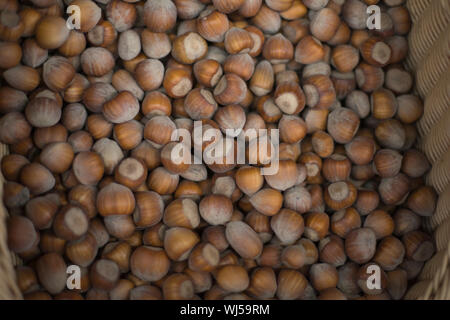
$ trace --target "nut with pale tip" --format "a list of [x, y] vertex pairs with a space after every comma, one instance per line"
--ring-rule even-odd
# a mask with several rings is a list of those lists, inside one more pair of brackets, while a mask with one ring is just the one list
[[373, 230], [369, 228], [358, 228], [349, 232], [345, 240], [345, 250], [349, 259], [359, 264], [362, 264], [368, 262], [375, 255], [376, 251], [376, 236]]

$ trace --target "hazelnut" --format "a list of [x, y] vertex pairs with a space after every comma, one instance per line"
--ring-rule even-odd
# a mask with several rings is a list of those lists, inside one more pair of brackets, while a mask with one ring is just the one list
[[115, 97], [108, 101], [103, 105], [103, 114], [106, 119], [114, 123], [122, 123], [131, 120], [136, 116], [139, 111], [139, 104], [136, 98], [128, 91], [123, 91], [118, 93]]
[[103, 176], [104, 172], [104, 164], [102, 158], [98, 154], [94, 152], [87, 151], [85, 152], [81, 152], [76, 155], [73, 161], [72, 168], [77, 180], [84, 184], [91, 185], [98, 183]]
[[226, 234], [226, 238], [231, 247], [244, 259], [255, 259], [261, 254], [262, 250], [262, 243], [259, 237], [255, 231], [249, 226], [245, 223], [240, 221], [234, 221], [227, 224], [225, 234]]
[[28, 121], [34, 126], [40, 128], [45, 127], [49, 127], [55, 125], [60, 120], [62, 112], [60, 107], [54, 99], [47, 98], [43, 97], [38, 97], [31, 100], [28, 104], [25, 109], [25, 114]]
[[217, 84], [213, 92], [214, 93], [214, 97], [218, 103], [225, 105], [232, 104], [238, 104], [245, 98], [245, 94], [247, 89], [246, 83], [238, 76], [234, 74], [230, 73], [223, 76], [222, 77]]
[[243, 80], [248, 81], [252, 76], [254, 72], [254, 63], [253, 59], [249, 54], [245, 53], [236, 54], [230, 55], [226, 58], [223, 68], [225, 73], [233, 73], [237, 75], [243, 79]]
[[304, 228], [304, 221], [301, 215], [294, 211], [289, 209], [282, 209], [281, 211], [271, 218], [271, 227], [275, 234], [278, 238], [283, 244], [291, 244], [300, 238], [303, 232]]
[[337, 108], [329, 114], [328, 118], [327, 129], [329, 133], [334, 139], [337, 143], [348, 143], [352, 140], [356, 133], [359, 128], [360, 122], [359, 117], [352, 110], [345, 108]]
[[45, 16], [37, 23], [35, 32], [36, 40], [39, 46], [45, 49], [55, 49], [61, 46], [66, 41], [69, 36], [70, 31], [66, 26], [66, 21], [62, 17], [52, 16]]
[[387, 178], [396, 176], [400, 171], [402, 164], [402, 155], [398, 152], [394, 150], [388, 149], [382, 149], [377, 152], [373, 160], [374, 167], [378, 175], [383, 178]]
[[318, 212], [313, 212], [306, 215], [305, 220], [305, 226], [304, 233], [306, 237], [313, 241], [318, 241], [324, 238], [327, 234], [329, 230], [329, 218], [326, 213]]
[[116, 166], [115, 171], [115, 180], [119, 183], [125, 186], [134, 190], [144, 183], [147, 177], [147, 170], [143, 161], [133, 158], [125, 158]]
[[215, 60], [211, 59], [205, 59], [198, 61], [194, 64], [193, 69], [194, 75], [197, 81], [201, 84], [207, 87], [214, 87], [217, 83], [221, 77], [223, 72], [220, 63]]
[[169, 227], [182, 227], [191, 229], [195, 229], [200, 223], [200, 216], [198, 212], [198, 208], [196, 203], [190, 199], [176, 199], [169, 204], [164, 211], [164, 215], [163, 220], [165, 224]]
[[189, 229], [180, 227], [169, 228], [165, 233], [164, 240], [164, 247], [165, 251], [169, 258], [175, 261], [180, 261], [187, 260], [191, 252], [194, 247], [200, 240], [197, 234], [193, 231]]
[[145, 281], [157, 281], [161, 279], [168, 273], [170, 265], [170, 261], [165, 252], [160, 248], [151, 247], [147, 246], [141, 246], [136, 249], [133, 252], [130, 259], [130, 266], [131, 272], [139, 278]]
[[196, 88], [189, 92], [184, 101], [184, 109], [191, 119], [196, 120], [209, 119], [213, 116], [216, 111], [218, 107], [213, 95], [209, 90]]
[[174, 3], [170, 0], [166, 1], [158, 0], [150, 0], [145, 3], [143, 10], [144, 10], [144, 21], [147, 28], [152, 32], [165, 32], [173, 28], [175, 25], [177, 17], [177, 9]]
[[329, 264], [325, 263], [320, 263], [316, 264], [313, 264], [310, 269], [309, 272], [311, 284], [317, 291], [321, 291], [326, 289], [335, 288], [338, 282], [338, 273], [335, 267]]
[[67, 256], [71, 262], [82, 267], [86, 267], [90, 265], [96, 257], [98, 249], [95, 237], [92, 234], [88, 233], [82, 237], [82, 238], [68, 242], [66, 246], [66, 250], [65, 252]]
[[310, 193], [306, 188], [299, 186], [295, 186], [289, 189], [284, 192], [284, 207], [295, 211], [301, 214], [308, 212], [312, 207], [312, 197]]
[[14, 144], [24, 139], [30, 135], [31, 131], [31, 127], [22, 113], [16, 112], [11, 112], [1, 117], [0, 122], [0, 142], [5, 143]]
[[264, 44], [262, 53], [264, 58], [270, 62], [274, 64], [279, 63], [286, 63], [294, 57], [294, 48], [291, 42], [279, 33], [275, 35], [268, 38], [267, 39]]
[[257, 96], [262, 96], [268, 94], [272, 90], [274, 83], [274, 72], [272, 67], [269, 61], [263, 60], [256, 65], [255, 70], [249, 84], [249, 89]]
[[50, 190], [54, 187], [55, 183], [55, 178], [47, 168], [40, 164], [36, 162], [25, 165], [20, 172], [20, 179], [21, 183], [29, 189], [31, 194], [36, 195], [42, 194]]
[[99, 47], [92, 47], [85, 50], [81, 55], [81, 66], [83, 70], [86, 75], [91, 76], [100, 77], [105, 75], [113, 69], [114, 65], [114, 59], [111, 53], [106, 49]]
[[251, 20], [252, 23], [262, 31], [267, 34], [275, 34], [280, 30], [281, 26], [281, 18], [278, 12], [271, 9], [267, 6], [263, 4], [260, 9], [254, 17]]
[[395, 269], [400, 265], [404, 258], [405, 252], [405, 248], [400, 240], [392, 236], [388, 236], [381, 241], [378, 245], [377, 250], [373, 259], [377, 263], [386, 271], [391, 271]]
[[97, 208], [99, 212], [102, 216], [117, 215], [128, 215], [132, 213], [135, 208], [135, 198], [133, 194], [130, 189], [123, 185], [116, 183], [111, 183], [101, 189], [98, 193], [96, 201]]
[[405, 234], [402, 238], [403, 245], [405, 246], [406, 257], [413, 260], [417, 262], [422, 262], [428, 260], [434, 254], [435, 250], [435, 246], [433, 241], [428, 235], [423, 232], [419, 231], [412, 231]]
[[245, 290], [249, 285], [250, 280], [247, 271], [243, 267], [236, 265], [227, 265], [220, 268], [215, 275], [218, 285], [228, 292], [241, 292]]
[[62, 256], [56, 253], [48, 253], [41, 256], [36, 262], [36, 270], [39, 281], [46, 291], [47, 291], [51, 294], [56, 294], [61, 292], [66, 286], [67, 273], [66, 272], [66, 264]]
[[142, 50], [148, 58], [156, 59], [160, 59], [165, 57], [171, 52], [172, 48], [172, 44], [170, 40], [168, 35], [165, 33], [152, 32], [148, 29], [144, 29], [141, 33], [141, 42]]
[[406, 202], [408, 208], [417, 214], [421, 216], [431, 216], [434, 212], [436, 206], [437, 196], [436, 192], [432, 187], [428, 186], [422, 186], [417, 189], [411, 192]]
[[339, 210], [350, 207], [356, 200], [357, 195], [357, 191], [355, 187], [351, 182], [345, 181], [339, 181], [341, 182], [336, 182], [329, 185], [325, 190], [324, 199], [327, 205], [334, 210]]
[[254, 270], [250, 277], [250, 283], [246, 291], [252, 296], [259, 299], [272, 298], [274, 297], [276, 292], [277, 286], [276, 276], [273, 270], [269, 268], [265, 267], [261, 267]]
[[340, 237], [345, 239], [349, 232], [353, 230], [361, 227], [361, 219], [359, 213], [353, 208], [346, 208], [348, 209], [343, 209], [336, 212], [331, 216], [331, 231]]
[[163, 215], [164, 205], [163, 200], [160, 195], [155, 192], [151, 191], [141, 191], [134, 194], [136, 202], [136, 206], [133, 215], [133, 219], [136, 226], [141, 227], [147, 227], [152, 226], [156, 224], [161, 220]]
[[100, 259], [95, 262], [92, 266], [90, 270], [90, 279], [93, 287], [102, 290], [109, 290], [113, 289], [116, 285], [119, 279], [120, 273], [118, 265], [114, 261], [104, 259]]
[[294, 186], [297, 182], [298, 177], [299, 173], [298, 170], [297, 165], [294, 161], [290, 160], [279, 160], [279, 168], [277, 173], [272, 175], [266, 175], [265, 178], [266, 181], [269, 186], [277, 190], [284, 191]]
[[206, 40], [212, 42], [223, 42], [225, 34], [229, 28], [229, 21], [227, 15], [219, 11], [214, 10], [214, 7], [210, 6], [200, 13], [198, 18], [196, 21], [196, 27], [200, 35]]
[[207, 51], [207, 44], [205, 40], [197, 33], [193, 32], [189, 32], [175, 38], [172, 45], [172, 56], [179, 62], [185, 64], [191, 64], [202, 59], [206, 55]]
[[346, 257], [343, 240], [337, 236], [331, 234], [331, 236], [323, 239], [319, 242], [320, 258], [321, 261], [329, 264], [335, 267], [338, 267], [342, 265], [346, 262]]
[[8, 233], [7, 236], [8, 247], [13, 251], [17, 253], [24, 252], [31, 249], [39, 240], [39, 236], [34, 227], [33, 222], [29, 219], [25, 217], [19, 216], [14, 216], [7, 220]]
[[296, 114], [300, 112], [304, 109], [305, 105], [305, 96], [302, 90], [298, 84], [287, 81], [284, 81], [277, 85], [274, 95], [274, 101], [279, 108], [286, 114]]
[[271, 216], [275, 215], [281, 208], [283, 200], [282, 194], [278, 191], [274, 189], [269, 188], [265, 188], [260, 190], [254, 194], [250, 198], [250, 202], [256, 210], [266, 215]]
[[341, 22], [337, 13], [331, 9], [327, 8], [322, 8], [312, 18], [310, 26], [311, 30], [311, 34], [321, 41], [328, 41], [332, 39], [335, 34], [338, 27]]
[[165, 279], [162, 286], [163, 295], [164, 299], [171, 300], [183, 300], [192, 299], [194, 295], [194, 286], [192, 281], [187, 275], [179, 273], [174, 273]]
[[88, 218], [83, 209], [74, 205], [67, 205], [62, 207], [56, 215], [53, 222], [53, 230], [56, 236], [66, 240], [76, 240], [81, 238], [87, 232], [89, 223]]
[[163, 82], [163, 86], [167, 92], [168, 95], [173, 98], [181, 98], [187, 95], [187, 93], [191, 90], [193, 85], [191, 77], [190, 72], [185, 69], [177, 68], [167, 68]]
[[216, 247], [211, 244], [207, 243], [201, 243], [190, 253], [188, 264], [189, 264], [189, 268], [195, 271], [200, 271], [209, 272], [215, 269], [219, 262], [220, 257], [219, 252]]
[[46, 146], [42, 150], [40, 155], [40, 159], [41, 163], [47, 167], [51, 172], [56, 173], [62, 173], [69, 169], [71, 165], [74, 158], [74, 152], [71, 145], [66, 142], [56, 142]]
[[304, 275], [296, 270], [288, 269], [282, 269], [278, 275], [277, 281], [278, 285], [276, 294], [279, 299], [284, 300], [294, 300], [298, 298], [302, 295], [305, 290], [307, 285], [307, 281]]
[[369, 282], [369, 278], [373, 272], [369, 267], [379, 267], [379, 265], [375, 263], [369, 263], [364, 265], [359, 269], [357, 277], [357, 281], [358, 285], [365, 294], [369, 296], [379, 295], [386, 289], [387, 283], [387, 276], [385, 272], [381, 269], [380, 276], [380, 286], [370, 287], [368, 286]]

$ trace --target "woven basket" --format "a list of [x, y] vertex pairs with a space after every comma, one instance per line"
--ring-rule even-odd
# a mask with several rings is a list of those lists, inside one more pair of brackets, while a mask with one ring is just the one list
[[[424, 152], [433, 166], [427, 177], [426, 183], [433, 186], [440, 195], [437, 204], [435, 214], [424, 221], [424, 228], [431, 231], [436, 243], [437, 253], [425, 265], [415, 284], [407, 292], [405, 299], [450, 299], [450, 130], [449, 126], [450, 122], [450, 0], [406, 0], [413, 24], [409, 37], [410, 51], [405, 66], [416, 75], [416, 93], [420, 95], [424, 101], [424, 113], [422, 119], [417, 123], [419, 135], [418, 148]], [[6, 240], [6, 229], [5, 220], [8, 213], [0, 201], [0, 299], [21, 299], [22, 295], [16, 283], [14, 267], [21, 262], [9, 251]], [[0, 159], [9, 152], [7, 146], [0, 144]], [[3, 192], [3, 177], [0, 172], [0, 196]]]

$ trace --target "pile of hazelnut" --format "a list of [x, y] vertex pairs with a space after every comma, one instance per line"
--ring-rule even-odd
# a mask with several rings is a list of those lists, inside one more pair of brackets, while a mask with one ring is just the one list
[[[415, 123], [423, 113], [422, 101], [412, 93], [413, 77], [402, 65], [409, 49], [406, 37], [412, 24], [403, 0], [0, 0], [0, 142], [9, 146], [10, 153], [1, 159], [1, 170], [5, 179], [3, 200], [8, 212], [8, 246], [22, 261], [16, 269], [18, 287], [27, 299], [401, 299], [435, 251], [434, 241], [422, 228], [423, 219], [434, 213], [437, 194], [423, 182], [430, 165], [425, 156], [414, 148], [417, 136]], [[255, 164], [215, 163], [177, 163], [170, 157], [177, 141], [171, 141], [174, 130], [181, 128], [192, 131], [194, 121], [201, 121], [204, 128], [218, 128], [223, 132], [208, 141], [192, 141], [203, 149], [229, 137], [223, 133], [230, 128], [242, 135], [252, 129], [279, 130], [279, 171], [273, 175], [261, 175], [267, 159], [259, 155]], [[369, 30], [367, 9], [371, 4], [380, 7], [380, 28]], [[72, 265], [80, 267], [80, 287], [69, 289], [67, 268]], [[245, 148], [247, 157], [258, 155], [258, 145], [250, 138]]]

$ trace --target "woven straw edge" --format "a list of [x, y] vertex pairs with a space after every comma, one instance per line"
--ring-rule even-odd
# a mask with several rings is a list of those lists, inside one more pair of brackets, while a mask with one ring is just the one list
[[[450, 299], [450, 268], [449, 264], [450, 258], [450, 245], [448, 242], [446, 249], [439, 252], [429, 261], [425, 265], [419, 278], [424, 280], [417, 282], [407, 293], [405, 298], [424, 300], [434, 299], [438, 300], [445, 299]], [[16, 262], [15, 258], [8, 249], [6, 237], [6, 221], [8, 213], [2, 202], [0, 204], [0, 299], [21, 299], [22, 295], [16, 281], [14, 266]], [[407, 5], [410, 10], [417, 9], [412, 11], [412, 17], [414, 22], [421, 22], [421, 15], [428, 10], [423, 6], [418, 7], [417, 5], [421, 0], [408, 0]], [[407, 65], [413, 66], [420, 57], [414, 57], [414, 51], [408, 59]], [[0, 160], [4, 155], [8, 154], [8, 147], [0, 143]], [[4, 177], [0, 172], [0, 194], [3, 194], [3, 187]], [[427, 277], [426, 270], [432, 268], [435, 270], [431, 279]], [[446, 0], [437, 0], [430, 5], [433, 6], [438, 6], [440, 1], [448, 1]], [[450, 25], [447, 25], [442, 32], [450, 32]], [[450, 226], [450, 217], [447, 217], [444, 223]], [[449, 230], [444, 230], [444, 232], [450, 233], [450, 227]], [[409, 34], [410, 39], [415, 35]], [[425, 54], [421, 51], [420, 53], [422, 57]], [[416, 294], [417, 291], [422, 294]], [[436, 230], [439, 231], [438, 225]], [[427, 97], [421, 96], [425, 99]]]
[[[405, 299], [434, 300], [450, 299], [450, 236], [450, 214], [447, 207], [442, 206], [437, 208], [436, 214], [438, 215], [435, 219], [431, 218], [426, 222], [434, 231], [434, 238], [439, 240], [439, 251], [428, 261], [427, 261], [418, 278], [419, 281], [411, 287], [405, 295]], [[413, 29], [409, 35], [409, 42], [416, 39], [416, 32], [423, 32], [423, 25], [433, 26], [433, 29], [440, 29], [442, 33], [431, 35], [435, 40], [444, 38], [443, 34], [450, 31], [450, 24], [448, 20], [445, 26], [441, 25], [437, 26], [435, 20], [430, 21], [431, 17], [431, 12], [437, 12], [438, 7], [444, 7], [448, 6], [447, 0], [439, 0], [433, 1], [429, 4], [422, 0], [407, 0], [407, 5], [409, 9], [413, 11], [412, 16], [413, 21], [418, 27]], [[435, 59], [437, 54], [429, 50], [434, 46], [430, 46], [427, 51], [419, 50], [411, 50], [406, 63], [407, 66], [412, 67], [417, 66], [416, 62], [420, 61], [422, 65], [426, 64], [425, 60], [431, 56]], [[444, 159], [442, 158], [447, 158], [445, 153], [434, 158], [429, 149], [424, 145], [419, 144], [418, 148], [424, 152], [428, 158], [434, 159], [433, 164], [450, 171], [450, 161], [438, 163]], [[433, 176], [429, 175], [426, 182], [434, 186], [443, 198], [449, 193], [445, 191], [450, 188], [450, 183], [446, 180], [433, 179]], [[417, 90], [417, 88], [431, 88], [429, 83], [423, 83], [421, 77], [417, 77], [417, 68], [414, 68], [414, 73], [416, 77], [416, 92], [422, 97], [426, 105], [426, 100], [434, 90], [429, 92], [422, 90]], [[435, 80], [435, 84], [441, 81], [449, 81], [448, 72], [443, 71]], [[425, 130], [420, 130], [420, 122], [419, 125], [419, 140], [427, 141], [431, 141], [430, 137], [423, 136]], [[442, 110], [442, 115], [449, 110], [450, 105], [447, 103], [446, 110]], [[425, 134], [439, 134], [429, 129]], [[441, 199], [437, 200], [446, 203], [446, 198]], [[448, 59], [444, 52], [443, 59]], [[436, 223], [436, 218], [439, 218], [439, 223]], [[446, 145], [441, 146], [445, 151]], [[449, 130], [444, 126], [443, 130]], [[445, 139], [442, 143], [448, 143]], [[446, 136], [441, 132], [442, 137]]]

